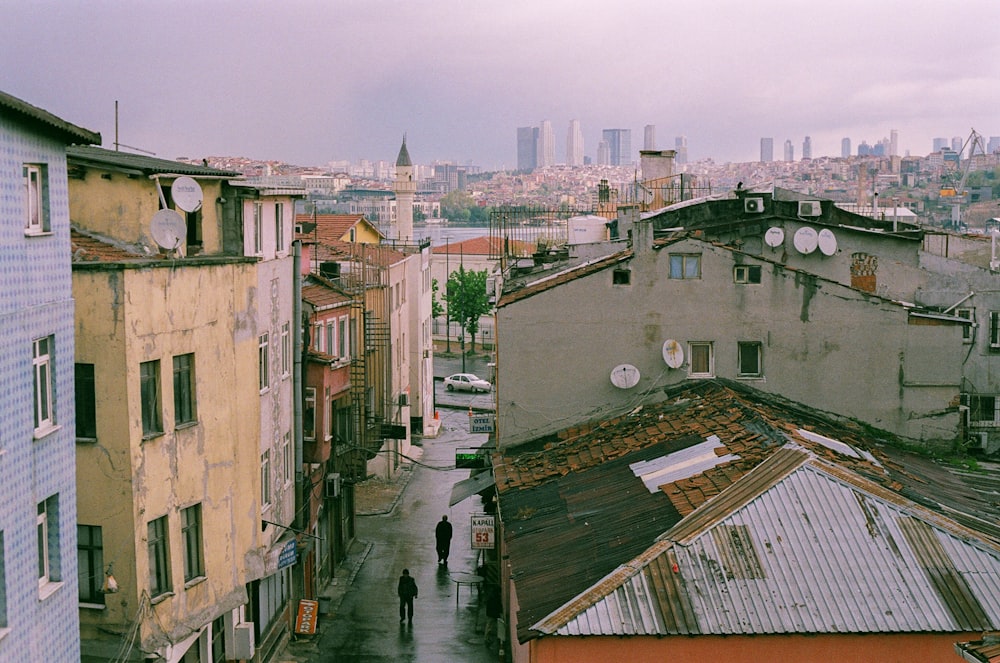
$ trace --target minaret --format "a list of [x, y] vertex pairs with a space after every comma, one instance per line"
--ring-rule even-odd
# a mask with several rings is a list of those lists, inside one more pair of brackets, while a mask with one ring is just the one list
[[393, 189], [396, 196], [396, 214], [395, 235], [392, 239], [410, 241], [413, 237], [413, 205], [416, 189], [416, 183], [413, 177], [413, 169], [406, 145], [405, 133], [396, 163], [396, 174]]

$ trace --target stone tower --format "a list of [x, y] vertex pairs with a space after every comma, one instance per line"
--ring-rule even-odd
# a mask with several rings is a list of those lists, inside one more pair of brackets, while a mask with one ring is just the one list
[[404, 135], [402, 144], [397, 158], [395, 178], [393, 189], [396, 195], [396, 222], [394, 227], [395, 233], [393, 239], [412, 241], [413, 237], [413, 205], [416, 189], [416, 182], [413, 175], [413, 168], [407, 148]]

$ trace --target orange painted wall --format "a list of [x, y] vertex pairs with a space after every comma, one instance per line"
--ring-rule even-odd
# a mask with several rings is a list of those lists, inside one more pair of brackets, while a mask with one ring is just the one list
[[793, 661], [797, 663], [956, 663], [959, 659], [954, 650], [954, 642], [979, 639], [982, 633], [918, 634], [744, 636], [690, 636], [617, 638], [613, 637], [545, 637], [530, 642], [532, 663], [606, 663], [612, 661], [627, 661], [631, 663], [674, 663], [716, 661], [728, 663], [752, 663]]

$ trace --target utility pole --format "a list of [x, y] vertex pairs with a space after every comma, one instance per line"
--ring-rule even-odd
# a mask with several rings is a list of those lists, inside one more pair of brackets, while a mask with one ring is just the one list
[[446, 275], [445, 292], [446, 314], [446, 353], [451, 354], [450, 343], [450, 291], [449, 287], [450, 281], [450, 237], [445, 235], [446, 245]]

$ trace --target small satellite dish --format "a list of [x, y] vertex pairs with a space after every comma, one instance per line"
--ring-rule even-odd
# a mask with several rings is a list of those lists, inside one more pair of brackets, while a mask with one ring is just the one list
[[781, 245], [784, 240], [784, 230], [779, 227], [771, 227], [765, 232], [764, 240], [767, 245], [773, 248]]
[[818, 234], [818, 245], [820, 252], [827, 256], [831, 256], [835, 254], [837, 250], [837, 241], [833, 232], [828, 229], [821, 229]]
[[150, 223], [150, 233], [155, 242], [164, 249], [173, 250], [180, 246], [187, 233], [186, 223], [179, 213], [170, 209], [162, 209], [155, 214]]
[[667, 366], [674, 369], [681, 367], [683, 365], [684, 355], [682, 346], [675, 340], [670, 339], [664, 342], [662, 349], [663, 358]]
[[171, 186], [171, 196], [176, 205], [185, 212], [194, 212], [201, 208], [203, 197], [203, 192], [197, 181], [190, 177], [186, 176], [182, 176], [174, 180]]
[[618, 388], [623, 389], [628, 389], [633, 387], [638, 383], [640, 376], [639, 370], [635, 366], [628, 364], [622, 364], [617, 366], [611, 371], [610, 378], [613, 385]]
[[818, 242], [817, 232], [812, 227], [801, 227], [795, 234], [793, 238], [793, 245], [799, 252], [805, 255], [811, 254], [817, 248]]

